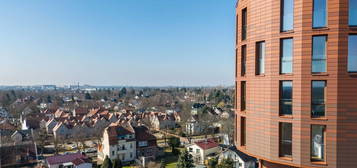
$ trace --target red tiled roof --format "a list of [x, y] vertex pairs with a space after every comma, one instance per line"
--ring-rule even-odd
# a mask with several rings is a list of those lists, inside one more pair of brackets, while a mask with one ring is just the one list
[[2, 120], [4, 121], [0, 121], [0, 130], [8, 130], [15, 131], [16, 129], [17, 128], [6, 120]]
[[156, 140], [156, 138], [153, 134], [152, 135], [149, 131], [147, 127], [143, 126], [137, 126], [139, 127], [134, 127], [135, 131], [135, 136], [137, 141], [145, 141]]
[[47, 157], [47, 159], [46, 159], [48, 164], [50, 165], [54, 165], [64, 163], [71, 162], [77, 159], [82, 159], [86, 158], [85, 156], [80, 153], [73, 153], [75, 154], [59, 155], [55, 156]]
[[87, 159], [83, 158], [77, 158], [71, 162], [73, 163], [73, 164], [77, 166], [83, 164], [84, 163], [88, 163], [89, 161]]
[[91, 117], [98, 113], [101, 109], [99, 108], [95, 108], [97, 109], [91, 109], [87, 115], [87, 116]]
[[206, 141], [195, 142], [195, 144], [204, 150], [213, 148], [218, 146], [218, 145], [215, 141], [211, 140], [204, 140]]
[[76, 115], [83, 115], [88, 113], [88, 109], [80, 107], [76, 108], [75, 111]]

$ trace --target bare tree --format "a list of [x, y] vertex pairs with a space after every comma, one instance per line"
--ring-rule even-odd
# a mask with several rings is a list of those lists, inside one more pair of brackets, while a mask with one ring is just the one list
[[60, 150], [60, 146], [59, 143], [60, 139], [61, 139], [63, 138], [55, 137], [54, 135], [53, 140], [53, 141], [55, 152], [55, 154], [58, 154]]
[[198, 122], [200, 127], [202, 131], [205, 136], [206, 139], [209, 134], [211, 134], [213, 137], [214, 133], [213, 123], [217, 122], [218, 120], [217, 116], [207, 113], [201, 113], [200, 115], [199, 113], [199, 118]]
[[229, 138], [229, 143], [233, 144], [231, 143], [233, 143], [234, 129], [234, 117], [230, 117], [226, 119], [224, 119], [221, 121], [222, 125], [221, 130], [220, 129], [221, 133], [227, 134]]
[[38, 130], [34, 130], [33, 135], [34, 133], [33, 137], [34, 141], [38, 144], [37, 145], [40, 149], [41, 150], [40, 153], [43, 153], [44, 147], [46, 145], [46, 141], [48, 137], [45, 129], [36, 129]]

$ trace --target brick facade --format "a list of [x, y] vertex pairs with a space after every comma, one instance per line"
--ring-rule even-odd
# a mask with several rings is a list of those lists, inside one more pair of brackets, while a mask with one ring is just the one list
[[[261, 160], [262, 167], [325, 167], [332, 168], [339, 167], [344, 168], [357, 167], [357, 74], [347, 73], [348, 41], [348, 34], [357, 34], [357, 29], [348, 25], [348, 0], [327, 0], [328, 22], [327, 28], [313, 29], [312, 22], [313, 0], [294, 0], [294, 31], [280, 32], [281, 0], [238, 0], [236, 11], [237, 16], [236, 73], [236, 122], [235, 142], [238, 149]], [[327, 35], [327, 73], [311, 74], [312, 40], [313, 35]], [[316, 119], [311, 117], [311, 80], [322, 80], [327, 81], [325, 117]], [[310, 158], [311, 134], [311, 124], [326, 125], [325, 162], [312, 162]], [[293, 93], [292, 108], [293, 114], [289, 116], [279, 116], [279, 84], [281, 80], [293, 80]], [[281, 38], [293, 38], [293, 74], [280, 75], [280, 42]], [[292, 123], [292, 157], [288, 159], [279, 157], [279, 122], [285, 122]], [[256, 75], [256, 42], [265, 41], [266, 48], [265, 53], [265, 75]], [[242, 28], [242, 11], [247, 8], [247, 40], [241, 40]], [[241, 81], [246, 81], [246, 109], [241, 112], [241, 90]], [[241, 133], [240, 124], [241, 117], [245, 117], [246, 129], [246, 145], [241, 147]], [[246, 45], [246, 68], [245, 76], [242, 76], [241, 67], [242, 60], [241, 53], [242, 45]]]

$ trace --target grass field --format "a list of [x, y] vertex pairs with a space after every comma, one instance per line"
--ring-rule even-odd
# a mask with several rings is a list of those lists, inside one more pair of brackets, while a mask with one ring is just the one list
[[173, 163], [171, 163], [166, 165], [165, 168], [176, 168], [177, 162]]
[[[166, 164], [166, 166], [164, 167], [169, 168], [176, 168], [176, 167], [178, 160], [178, 156], [173, 155], [171, 151], [171, 148], [167, 147], [169, 148], [165, 148], [164, 153], [165, 151], [165, 154], [163, 158]], [[181, 151], [185, 150], [183, 149], [185, 148], [176, 148], [179, 149]]]

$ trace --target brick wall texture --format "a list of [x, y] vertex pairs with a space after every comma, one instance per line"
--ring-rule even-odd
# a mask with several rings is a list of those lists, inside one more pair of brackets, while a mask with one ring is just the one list
[[[236, 9], [237, 18], [236, 71], [236, 124], [235, 143], [240, 150], [259, 159], [262, 167], [272, 168], [287, 167], [300, 167], [357, 168], [357, 74], [347, 73], [348, 41], [348, 34], [357, 34], [357, 29], [348, 26], [348, 0], [328, 0], [328, 27], [321, 29], [312, 29], [312, 22], [313, 0], [294, 0], [294, 28], [291, 32], [280, 32], [280, 18], [281, 0], [239, 0]], [[328, 35], [327, 50], [327, 73], [319, 74], [311, 74], [312, 35]], [[326, 125], [326, 162], [322, 163], [311, 162], [310, 155], [311, 124]], [[318, 119], [311, 118], [311, 80], [327, 80], [326, 102], [326, 117]], [[279, 117], [279, 84], [280, 80], [293, 80], [293, 115], [289, 117]], [[280, 38], [294, 38], [294, 46], [293, 73], [288, 75], [279, 74], [280, 66]], [[293, 124], [292, 141], [292, 159], [279, 158], [279, 122], [288, 122]], [[264, 75], [255, 75], [256, 42], [265, 41], [266, 46], [265, 67]], [[246, 64], [246, 76], [241, 76], [241, 45], [247, 45]], [[247, 8], [247, 40], [241, 40], [242, 22], [242, 11]], [[246, 81], [246, 110], [241, 112], [241, 94], [240, 89], [241, 81]], [[240, 146], [241, 138], [241, 132], [240, 125], [241, 117], [246, 117], [246, 146]]]

